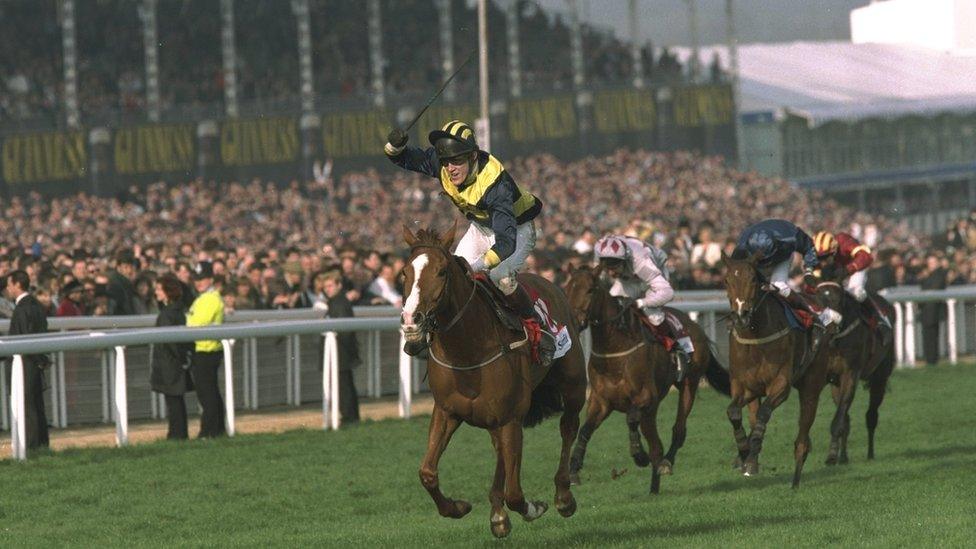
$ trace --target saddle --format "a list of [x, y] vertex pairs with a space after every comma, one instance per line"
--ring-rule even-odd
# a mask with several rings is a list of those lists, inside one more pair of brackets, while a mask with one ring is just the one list
[[652, 338], [663, 346], [669, 353], [676, 348], [680, 344], [671, 334], [677, 334], [679, 338], [689, 337], [683, 324], [678, 316], [674, 314], [673, 310], [669, 308], [664, 308], [665, 318], [665, 322], [671, 326], [673, 332], [668, 333], [663, 323], [658, 326], [653, 325], [645, 314], [634, 306], [638, 317], [645, 330], [645, 334], [649, 334]]

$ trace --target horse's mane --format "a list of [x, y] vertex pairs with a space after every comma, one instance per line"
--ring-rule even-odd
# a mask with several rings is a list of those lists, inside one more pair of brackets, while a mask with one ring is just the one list
[[440, 236], [436, 230], [432, 229], [420, 229], [415, 233], [416, 241], [415, 246], [430, 246], [439, 248], [443, 248]]

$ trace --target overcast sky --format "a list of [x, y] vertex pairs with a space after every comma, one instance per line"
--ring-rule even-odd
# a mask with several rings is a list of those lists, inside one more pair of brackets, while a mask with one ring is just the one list
[[[849, 16], [851, 9], [869, 4], [871, 0], [735, 0], [737, 32], [741, 43], [763, 42], [850, 40]], [[638, 0], [641, 33], [644, 39], [651, 39], [656, 46], [689, 45], [688, 9], [686, 0]], [[628, 37], [628, 0], [579, 0], [583, 19], [595, 25], [614, 29], [622, 37]], [[725, 0], [696, 0], [702, 45], [726, 42]], [[536, 0], [545, 8], [566, 12], [566, 0]]]

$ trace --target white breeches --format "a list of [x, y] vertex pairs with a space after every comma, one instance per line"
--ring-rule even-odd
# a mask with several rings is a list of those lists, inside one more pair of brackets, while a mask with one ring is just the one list
[[[512, 294], [518, 288], [516, 275], [523, 267], [526, 260], [534, 248], [536, 241], [536, 234], [534, 223], [530, 221], [517, 226], [515, 249], [511, 255], [503, 260], [489, 272], [489, 276], [493, 283], [506, 295]], [[491, 229], [471, 221], [468, 229], [457, 245], [454, 254], [463, 258], [472, 266], [487, 253], [495, 243], [495, 234]]]
[[859, 302], [863, 302], [867, 297], [867, 292], [865, 288], [866, 278], [866, 271], [862, 270], [851, 275], [845, 283], [846, 290]]
[[792, 290], [789, 284], [789, 273], [791, 265], [791, 260], [789, 259], [773, 266], [768, 272], [768, 277], [770, 284], [776, 288], [783, 297], [788, 297]]
[[[638, 279], [628, 280], [624, 280], [617, 278], [614, 281], [609, 291], [610, 295], [616, 297], [626, 297], [632, 299], [647, 299], [647, 285]], [[658, 326], [665, 320], [665, 315], [662, 307], [645, 307], [642, 309], [653, 325]]]

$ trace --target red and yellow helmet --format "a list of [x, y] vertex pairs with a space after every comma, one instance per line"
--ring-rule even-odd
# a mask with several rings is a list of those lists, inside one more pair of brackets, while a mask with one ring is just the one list
[[827, 231], [819, 231], [814, 238], [814, 246], [817, 255], [822, 257], [832, 255], [838, 250], [838, 243], [833, 234]]

